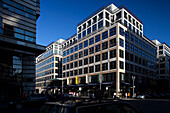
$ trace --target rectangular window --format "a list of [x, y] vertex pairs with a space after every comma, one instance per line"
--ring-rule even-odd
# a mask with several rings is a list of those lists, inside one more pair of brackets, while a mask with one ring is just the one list
[[83, 51], [79, 52], [79, 58], [82, 58], [83, 56], [83, 52], [81, 52]]
[[124, 58], [124, 51], [123, 50], [119, 50], [119, 57]]
[[102, 66], [102, 71], [108, 70], [108, 63], [103, 63]]
[[108, 52], [104, 52], [106, 53], [102, 53], [102, 60], [107, 60], [108, 58]]
[[99, 52], [100, 50], [100, 45], [101, 44], [95, 46], [95, 52]]
[[67, 57], [67, 62], [69, 62], [69, 57]]
[[82, 60], [79, 60], [79, 66], [82, 66]]
[[74, 68], [73, 67], [73, 63], [70, 64], [70, 69]]
[[96, 24], [92, 26], [92, 31], [96, 31], [97, 29], [97, 25]]
[[92, 48], [89, 48], [89, 54], [93, 54], [94, 52], [94, 47], [90, 47]]
[[110, 30], [110, 37], [116, 34], [116, 27], [115, 27], [111, 29]]
[[127, 28], [127, 22], [128, 21], [124, 20], [124, 24]]
[[132, 25], [129, 23], [129, 29], [131, 30]]
[[89, 57], [89, 64], [94, 63], [94, 57], [92, 56], [93, 57]]
[[74, 62], [74, 67], [75, 69], [78, 65], [78, 63], [76, 62]]
[[84, 65], [87, 65], [88, 63], [88, 58], [85, 58], [84, 61]]
[[120, 65], [120, 69], [124, 69], [124, 62], [120, 61], [119, 60]]
[[63, 52], [63, 57], [67, 56], [66, 55], [66, 51]]
[[94, 37], [90, 39], [89, 40], [89, 46], [93, 44], [94, 44]]
[[83, 36], [81, 37], [85, 37], [86, 35], [86, 31], [87, 30], [83, 31]]
[[66, 63], [66, 58], [63, 59], [63, 64]]
[[110, 48], [116, 46], [116, 38], [115, 38], [111, 40], [110, 41]]
[[125, 41], [125, 49], [129, 50], [129, 43]]
[[100, 60], [100, 53], [99, 55], [95, 55], [95, 62], [99, 62]]
[[119, 34], [123, 36], [124, 36], [124, 29], [120, 27], [119, 28]]
[[116, 69], [116, 61], [112, 61], [111, 63], [110, 61], [110, 69]]
[[95, 72], [99, 72], [100, 70], [100, 63], [99, 65], [95, 65]]
[[74, 76], [78, 75], [77, 74], [77, 70], [74, 70]]
[[67, 55], [69, 55], [69, 48], [67, 51]]
[[87, 29], [87, 34], [90, 34], [91, 32], [91, 27]]
[[130, 46], [130, 51], [134, 52], [132, 51], [134, 51], [134, 47], [131, 43]]
[[134, 42], [134, 37], [131, 33], [130, 36], [130, 41]]
[[84, 74], [88, 73], [88, 67], [85, 67], [84, 70]]
[[79, 45], [79, 49], [80, 51], [83, 47], [83, 44], [81, 42]]
[[75, 61], [77, 58], [78, 60], [78, 54], [77, 52], [74, 56]]
[[96, 36], [95, 37], [95, 43], [99, 42], [100, 40], [100, 34]]
[[87, 56], [88, 54], [88, 49], [84, 50], [84, 56]]
[[89, 69], [89, 73], [93, 73], [94, 71], [94, 66], [90, 66]]
[[138, 39], [139, 38], [135, 37], [135, 44], [139, 45], [138, 44]]
[[116, 56], [116, 49], [111, 51], [110, 52], [110, 58], [115, 58]]
[[73, 46], [70, 50], [70, 53], [73, 53]]
[[30, 31], [25, 31], [26, 35], [33, 37], [35, 37], [35, 33], [29, 32]]
[[98, 29], [102, 27], [103, 27], [103, 20], [99, 22], [98, 23]]
[[138, 54], [138, 48], [134, 46], [134, 53]]
[[84, 42], [84, 48], [88, 46], [88, 40]]
[[74, 52], [78, 51], [78, 46], [77, 44], [74, 48]]
[[107, 37], [108, 39], [108, 31], [106, 31], [102, 33], [102, 40], [106, 39]]
[[124, 40], [120, 38], [119, 39], [119, 46], [125, 47], [124, 46]]
[[78, 39], [81, 39], [81, 33], [78, 34]]
[[104, 50], [108, 48], [108, 42], [104, 42], [103, 44], [102, 42], [102, 50]]
[[83, 74], [82, 73], [82, 69], [79, 69], [79, 75]]
[[133, 31], [135, 34], [135, 30], [136, 30], [134, 26], [133, 27]]
[[14, 34], [15, 36], [15, 38], [22, 39], [24, 40], [24, 35], [16, 33]]
[[70, 61], [73, 61], [73, 55], [70, 56]]
[[24, 34], [24, 30], [17, 28], [15, 28], [15, 32], [17, 32], [23, 34]]
[[128, 39], [129, 39], [129, 32], [125, 31], [125, 38]]

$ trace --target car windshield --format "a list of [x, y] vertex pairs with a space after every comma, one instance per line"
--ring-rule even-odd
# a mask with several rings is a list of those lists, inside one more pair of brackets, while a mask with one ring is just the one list
[[59, 110], [60, 106], [58, 105], [43, 105], [40, 109], [39, 113], [60, 113]]

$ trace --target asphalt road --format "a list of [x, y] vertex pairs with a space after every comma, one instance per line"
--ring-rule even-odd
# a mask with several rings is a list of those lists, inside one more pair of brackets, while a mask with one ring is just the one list
[[[166, 99], [147, 99], [143, 100], [139, 99], [124, 99], [122, 100], [128, 102], [133, 105], [138, 109], [142, 111], [144, 113], [170, 113], [170, 100]], [[13, 108], [9, 109], [0, 109], [0, 113], [37, 113], [40, 107], [41, 106], [33, 105], [30, 107], [25, 107], [21, 109], [18, 110]]]
[[136, 107], [136, 108], [140, 110], [144, 113], [170, 113], [170, 100], [164, 99], [148, 99], [144, 100], [136, 99], [132, 99], [128, 100], [124, 100], [130, 103]]

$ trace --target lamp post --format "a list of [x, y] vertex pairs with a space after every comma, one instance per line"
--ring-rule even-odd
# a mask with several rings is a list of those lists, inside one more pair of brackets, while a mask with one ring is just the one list
[[132, 76], [133, 84], [133, 96], [132, 96], [134, 99], [134, 86], [135, 76]]

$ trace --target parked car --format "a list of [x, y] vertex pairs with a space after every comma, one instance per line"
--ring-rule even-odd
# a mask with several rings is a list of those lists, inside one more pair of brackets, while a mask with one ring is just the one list
[[37, 101], [48, 101], [49, 100], [47, 96], [42, 94], [32, 94], [34, 95], [30, 95], [27, 100], [28, 102]]
[[46, 102], [40, 109], [39, 113], [96, 113], [94, 112], [99, 113], [141, 113], [141, 111], [137, 110], [135, 107], [130, 104], [126, 102], [121, 101], [105, 100], [97, 101], [99, 100], [88, 101], [80, 100], [77, 100], [73, 101], [65, 101], [64, 103], [54, 102]]
[[145, 94], [140, 94], [142, 95], [139, 95], [135, 98], [141, 99], [145, 99]]

